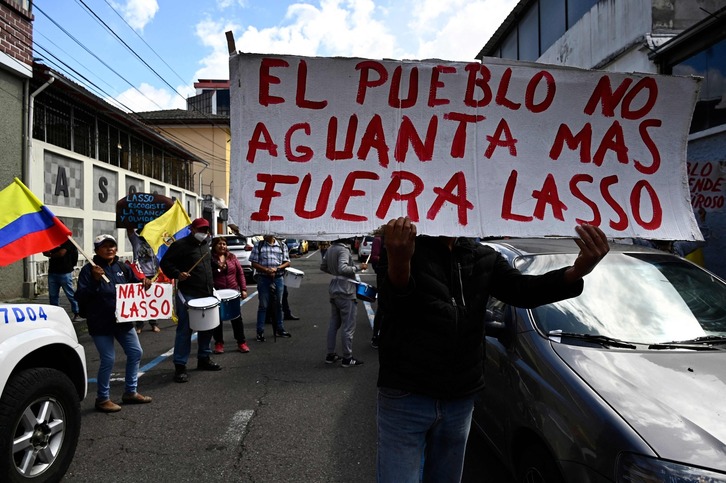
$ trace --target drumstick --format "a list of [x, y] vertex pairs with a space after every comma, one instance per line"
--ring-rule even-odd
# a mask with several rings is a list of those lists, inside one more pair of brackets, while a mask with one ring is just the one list
[[365, 263], [367, 265], [371, 257], [372, 253], [371, 251], [368, 256]]
[[209, 255], [209, 252], [208, 252], [204, 254], [192, 265], [192, 267], [186, 272], [189, 273], [205, 258], [205, 257]]

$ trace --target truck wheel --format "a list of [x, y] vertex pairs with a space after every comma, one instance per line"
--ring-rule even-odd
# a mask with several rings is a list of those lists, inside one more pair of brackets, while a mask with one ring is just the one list
[[81, 418], [79, 397], [75, 387], [70, 380], [63, 372], [49, 368], [33, 368], [21, 372], [11, 378], [5, 388], [0, 403], [0, 481], [9, 482], [58, 482], [66, 472], [74, 455], [80, 432]]

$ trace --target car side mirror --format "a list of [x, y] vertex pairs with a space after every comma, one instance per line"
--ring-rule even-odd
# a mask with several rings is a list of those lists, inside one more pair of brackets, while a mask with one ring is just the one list
[[496, 338], [505, 346], [510, 344], [513, 338], [513, 330], [511, 326], [511, 309], [506, 309], [502, 307], [498, 307], [494, 309], [487, 309], [485, 319], [485, 335]]

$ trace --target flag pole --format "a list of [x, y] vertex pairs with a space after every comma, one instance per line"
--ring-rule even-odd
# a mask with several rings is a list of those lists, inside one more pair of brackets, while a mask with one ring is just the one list
[[[71, 235], [68, 235], [68, 239], [73, 243], [78, 250], [88, 261], [93, 267], [97, 266], [93, 260], [92, 261], [92, 257], [89, 257], [80, 245], [75, 241]], [[106, 283], [110, 283], [110, 281], [106, 275], [101, 276]]]

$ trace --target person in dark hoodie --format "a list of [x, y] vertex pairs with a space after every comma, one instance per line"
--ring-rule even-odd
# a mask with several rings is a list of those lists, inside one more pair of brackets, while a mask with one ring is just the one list
[[384, 227], [384, 241], [388, 258], [387, 273], [378, 294], [387, 309], [380, 328], [379, 346], [377, 471], [379, 483], [431, 481], [442, 482], [459, 482], [462, 475], [465, 451], [476, 393], [484, 387], [482, 364], [485, 309], [490, 295], [515, 306], [533, 307], [580, 295], [583, 288], [583, 277], [592, 271], [609, 250], [607, 238], [598, 227], [584, 225], [575, 227], [580, 252], [573, 265], [536, 276], [523, 275], [494, 250], [464, 238], [416, 236], [416, 226], [406, 217], [391, 220]]
[[[94, 241], [95, 256], [92, 263], [88, 263], [80, 270], [75, 297], [84, 309], [89, 333], [99, 353], [100, 361], [97, 378], [97, 395], [95, 403], [96, 410], [109, 413], [120, 411], [122, 407], [110, 400], [110, 379], [115, 359], [114, 338], [121, 345], [126, 356], [125, 391], [122, 396], [122, 402], [126, 404], [137, 404], [150, 403], [153, 399], [137, 392], [139, 364], [143, 353], [133, 322], [116, 322], [116, 285], [141, 282], [125, 264], [120, 262], [117, 254], [117, 242], [112, 235], [103, 234], [96, 237]], [[151, 281], [147, 277], [142, 281], [147, 289], [151, 286]]]
[[[214, 296], [213, 285], [213, 276], [209, 241], [210, 237], [210, 224], [205, 218], [196, 218], [190, 225], [190, 234], [173, 242], [161, 259], [160, 268], [167, 277], [178, 280], [177, 289], [176, 310], [178, 321], [173, 356], [175, 370], [174, 381], [180, 383], [188, 382], [187, 364], [191, 350], [191, 339], [193, 331], [190, 326], [188, 309], [186, 303], [193, 299]], [[210, 358], [212, 351], [210, 346], [213, 330], [198, 331], [197, 370], [220, 371], [222, 367]]]

